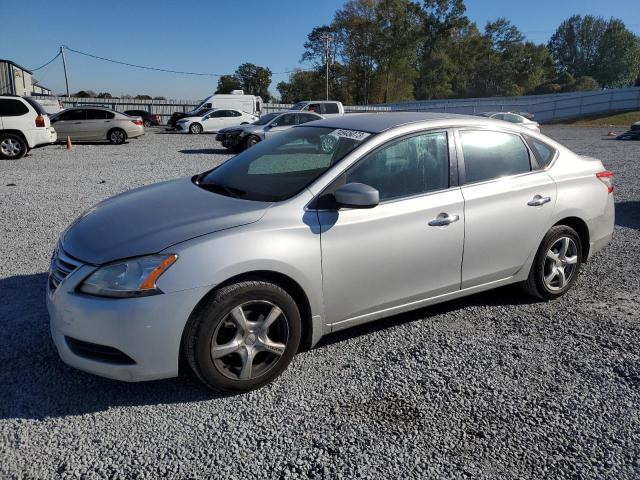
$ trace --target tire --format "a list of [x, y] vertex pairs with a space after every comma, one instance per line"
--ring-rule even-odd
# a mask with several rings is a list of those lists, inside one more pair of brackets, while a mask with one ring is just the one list
[[152, 125], [151, 121], [147, 120], [144, 120], [143, 123], [144, 127], [147, 128], [152, 126]]
[[8, 133], [0, 134], [0, 159], [15, 160], [22, 158], [27, 153], [28, 147], [24, 139], [18, 135]]
[[[254, 280], [234, 284], [221, 288], [198, 306], [189, 319], [183, 337], [183, 349], [187, 362], [198, 377], [208, 388], [223, 394], [235, 394], [247, 392], [261, 387], [275, 380], [288, 366], [299, 346], [301, 334], [301, 320], [299, 311], [293, 298], [279, 286], [266, 281]], [[213, 349], [218, 351], [218, 356], [214, 358]]]
[[247, 149], [253, 146], [261, 141], [260, 138], [254, 135], [251, 135], [245, 140], [244, 145], [245, 149]]
[[193, 134], [198, 134], [202, 133], [203, 129], [202, 125], [198, 123], [192, 123], [189, 127], [189, 132]]
[[529, 295], [545, 300], [552, 300], [565, 294], [573, 285], [577, 279], [582, 262], [582, 244], [579, 236], [571, 227], [560, 225], [551, 228], [542, 241], [531, 268], [528, 279], [524, 282], [523, 286]]
[[108, 132], [107, 137], [110, 143], [116, 145], [120, 145], [125, 143], [127, 139], [127, 135], [125, 131], [119, 128], [114, 128]]

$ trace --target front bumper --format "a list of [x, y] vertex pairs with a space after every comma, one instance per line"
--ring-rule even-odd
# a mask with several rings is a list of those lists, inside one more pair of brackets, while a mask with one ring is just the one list
[[[80, 265], [55, 287], [49, 282], [46, 301], [50, 319], [51, 334], [61, 359], [68, 365], [90, 373], [113, 379], [132, 382], [173, 377], [177, 375], [182, 332], [189, 316], [199, 301], [208, 291], [210, 287], [202, 287], [171, 293], [139, 298], [111, 299], [76, 293], [76, 286], [94, 270], [94, 266]], [[129, 358], [130, 362], [120, 362], [116, 356], [114, 361], [97, 359], [74, 346], [77, 341], [117, 350]]]

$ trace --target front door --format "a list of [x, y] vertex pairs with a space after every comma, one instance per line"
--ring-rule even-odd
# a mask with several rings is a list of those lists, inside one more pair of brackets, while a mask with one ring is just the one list
[[537, 170], [535, 162], [519, 135], [505, 132], [473, 130], [466, 130], [459, 133], [464, 160], [462, 193], [465, 201], [465, 243], [462, 273], [462, 289], [508, 278], [518, 273], [529, 257], [537, 248], [553, 211], [556, 199], [556, 184], [545, 171]]
[[71, 140], [82, 140], [87, 138], [86, 118], [87, 114], [86, 109], [73, 109], [62, 113], [58, 116], [53, 124], [59, 140], [64, 140], [67, 136], [71, 138]]
[[389, 143], [364, 158], [334, 183], [330, 190], [344, 183], [359, 182], [378, 188], [381, 204], [371, 209], [318, 210], [321, 233], [323, 284], [326, 317], [328, 323], [356, 324], [393, 313], [393, 309], [435, 296], [456, 291], [460, 288], [460, 274], [464, 235], [464, 206], [460, 188], [449, 184], [449, 140], [447, 132], [426, 132]]

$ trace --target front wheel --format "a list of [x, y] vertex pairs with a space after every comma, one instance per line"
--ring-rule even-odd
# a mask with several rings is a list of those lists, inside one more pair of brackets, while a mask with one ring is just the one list
[[198, 123], [192, 123], [189, 128], [190, 133], [194, 134], [198, 134], [202, 133], [203, 129], [202, 125]]
[[579, 236], [570, 226], [559, 225], [551, 228], [544, 238], [535, 257], [528, 279], [524, 284], [525, 290], [533, 296], [547, 300], [555, 299], [565, 294], [573, 285], [577, 279], [582, 261], [582, 244]]
[[22, 158], [27, 152], [28, 147], [24, 140], [20, 136], [12, 134], [2, 134], [0, 137], [0, 158], [4, 159], [13, 160]]
[[190, 366], [203, 383], [213, 390], [227, 394], [242, 393], [264, 386], [278, 377], [288, 366], [298, 348], [301, 335], [301, 320], [299, 311], [293, 298], [279, 286], [269, 282], [256, 280], [237, 283], [218, 290], [194, 311], [187, 325], [183, 339], [183, 350]]
[[109, 142], [115, 145], [120, 145], [126, 142], [127, 136], [126, 132], [121, 129], [117, 128], [109, 131], [108, 136], [108, 138]]

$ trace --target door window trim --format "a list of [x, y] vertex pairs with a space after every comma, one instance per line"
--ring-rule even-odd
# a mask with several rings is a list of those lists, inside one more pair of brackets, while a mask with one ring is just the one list
[[454, 129], [438, 127], [424, 130], [416, 131], [395, 137], [383, 143], [356, 160], [336, 177], [319, 193], [306, 205], [305, 210], [326, 211], [336, 211], [332, 208], [318, 208], [318, 204], [324, 196], [333, 194], [333, 191], [343, 184], [342, 181], [348, 174], [362, 162], [374, 155], [381, 150], [393, 144], [413, 137], [432, 134], [445, 133], [447, 137], [449, 165], [449, 183], [448, 187], [444, 188], [391, 199], [379, 202], [379, 205], [383, 205], [417, 198], [440, 193], [458, 188], [461, 186], [459, 181], [458, 154], [454, 137]]
[[[456, 149], [458, 160], [459, 184], [461, 188], [495, 182], [537, 173], [547, 170], [540, 168], [536, 157], [521, 133], [512, 131], [511, 130], [492, 127], [491, 128], [479, 126], [462, 127], [453, 129], [453, 134], [455, 138], [456, 145]], [[528, 153], [529, 159], [530, 171], [488, 179], [469, 183], [465, 183], [466, 178], [465, 171], [465, 162], [460, 133], [465, 131], [482, 131], [503, 133], [517, 136], [523, 144]]]

